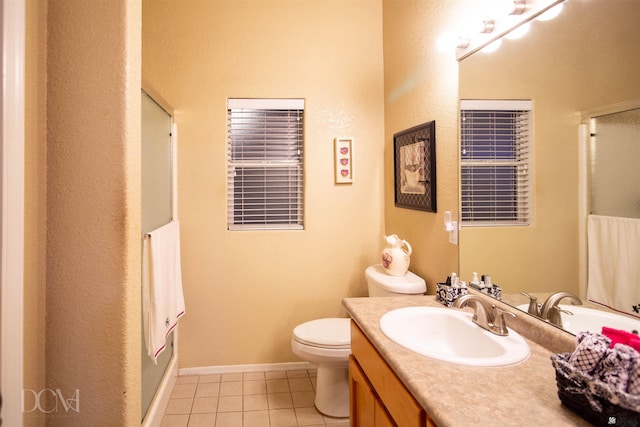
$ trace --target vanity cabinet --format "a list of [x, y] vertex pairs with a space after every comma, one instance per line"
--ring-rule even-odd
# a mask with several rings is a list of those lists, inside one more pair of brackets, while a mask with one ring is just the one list
[[391, 426], [414, 427], [437, 427], [378, 352], [354, 321], [351, 321], [351, 353], [349, 364], [351, 427], [384, 427]]

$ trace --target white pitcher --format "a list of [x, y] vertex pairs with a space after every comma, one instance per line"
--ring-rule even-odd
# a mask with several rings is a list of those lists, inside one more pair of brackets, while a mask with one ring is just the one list
[[408, 242], [399, 238], [395, 233], [389, 236], [385, 236], [385, 243], [386, 245], [382, 253], [382, 264], [387, 274], [394, 276], [404, 276], [409, 269], [410, 261], [410, 256], [412, 252], [412, 248]]

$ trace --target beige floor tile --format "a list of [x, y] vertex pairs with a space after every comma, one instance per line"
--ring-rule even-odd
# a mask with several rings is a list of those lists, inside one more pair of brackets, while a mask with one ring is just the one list
[[243, 375], [243, 381], [264, 380], [265, 378], [265, 372], [245, 372]]
[[160, 427], [188, 427], [189, 415], [173, 415], [167, 414], [169, 415], [164, 415], [160, 425]]
[[225, 373], [221, 375], [221, 382], [234, 381], [242, 381], [243, 377], [243, 373], [239, 372], [241, 373]]
[[192, 414], [213, 413], [217, 412], [218, 397], [196, 397], [193, 402], [193, 404], [191, 412]]
[[317, 370], [298, 369], [289, 371], [274, 371], [197, 375], [191, 375], [178, 377], [160, 427], [300, 427], [328, 426], [335, 427], [349, 427], [349, 419], [327, 417], [318, 412], [314, 405]]
[[231, 382], [220, 382], [220, 396], [241, 396], [243, 393], [243, 382], [239, 381], [235, 381]]
[[199, 383], [205, 383], [220, 382], [221, 380], [221, 374], [209, 374], [205, 375], [200, 375], [199, 378]]
[[290, 371], [286, 371], [286, 374], [287, 378], [298, 378], [302, 377], [306, 378], [310, 377], [307, 370], [288, 370]]
[[165, 411], [166, 414], [190, 414], [192, 409], [193, 398], [173, 398], [169, 400], [167, 407]]
[[298, 408], [299, 407], [313, 407], [315, 399], [315, 393], [312, 391], [301, 391], [297, 392], [292, 392], [291, 395], [294, 407]]
[[208, 414], [192, 414], [189, 419], [188, 427], [212, 427], [216, 425], [216, 413], [210, 413]]
[[243, 412], [226, 412], [224, 413], [217, 413], [215, 427], [238, 427], [242, 426]]
[[252, 395], [243, 395], [243, 411], [252, 411], [265, 410], [269, 409], [267, 394], [256, 394]]
[[218, 397], [219, 395], [220, 383], [199, 383], [195, 393], [195, 397]]
[[290, 392], [289, 384], [287, 379], [267, 379], [266, 382], [267, 392], [269, 393]]
[[198, 384], [193, 384], [176, 384], [171, 395], [171, 398], [193, 398]]
[[266, 381], [263, 379], [259, 380], [245, 380], [243, 383], [243, 395], [256, 394], [266, 394]]
[[313, 387], [310, 378], [306, 377], [301, 378], [290, 378], [288, 379], [290, 389], [292, 392], [297, 391], [306, 391], [313, 390]]
[[273, 410], [269, 410], [270, 421], [271, 423], [271, 427], [298, 427], [295, 411], [292, 409], [275, 409]]
[[218, 402], [218, 406], [217, 413], [224, 412], [234, 412], [243, 410], [242, 403], [243, 403], [242, 396], [220, 396]]
[[269, 409], [278, 409], [293, 408], [293, 403], [291, 393], [271, 393], [267, 395], [268, 399]]
[[261, 411], [247, 411], [243, 412], [243, 427], [270, 427], [269, 410], [263, 410]]
[[324, 419], [323, 415], [318, 412], [314, 407], [310, 408], [296, 408], [295, 410], [298, 426], [308, 426], [316, 424], [324, 424]]
[[187, 376], [178, 376], [176, 379], [176, 384], [187, 384], [196, 383], [200, 380], [198, 375], [189, 375]]
[[270, 379], [282, 379], [286, 378], [286, 371], [269, 371], [265, 372], [265, 377], [267, 380]]

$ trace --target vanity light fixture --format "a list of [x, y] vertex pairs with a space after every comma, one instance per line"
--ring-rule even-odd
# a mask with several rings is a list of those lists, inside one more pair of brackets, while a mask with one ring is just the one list
[[[463, 25], [458, 33], [459, 37], [449, 36], [446, 49], [451, 50], [455, 45], [456, 51], [456, 58], [460, 60], [480, 50], [489, 52], [496, 49], [500, 46], [499, 40], [504, 36], [513, 32], [510, 38], [522, 37], [528, 30], [528, 23], [536, 18], [545, 19], [542, 15], [553, 9], [556, 16], [564, 0], [484, 0], [482, 12], [490, 14], [479, 21], [482, 25], [473, 24]], [[440, 49], [445, 50], [439, 38], [438, 43]], [[474, 11], [469, 11], [469, 14], [474, 14]], [[479, 22], [476, 16], [475, 22]]]

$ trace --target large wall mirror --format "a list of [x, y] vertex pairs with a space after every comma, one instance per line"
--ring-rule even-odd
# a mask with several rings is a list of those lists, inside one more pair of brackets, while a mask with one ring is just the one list
[[[461, 227], [459, 248], [459, 269], [462, 279], [468, 280], [474, 272], [491, 275], [494, 283], [501, 285], [504, 293], [569, 291], [584, 298], [586, 282], [581, 242], [589, 200], [581, 201], [581, 187], [588, 186], [588, 179], [581, 177], [585, 147], [579, 136], [580, 124], [589, 121], [582, 114], [609, 106], [631, 104], [640, 98], [640, 3], [636, 0], [566, 0], [559, 16], [550, 21], [532, 21], [528, 34], [517, 40], [504, 39], [500, 49], [492, 53], [477, 52], [459, 62], [459, 99], [517, 99], [533, 101], [533, 196], [534, 216], [532, 225], [512, 227]], [[640, 179], [620, 185], [635, 186], [636, 197], [640, 198]], [[638, 155], [627, 160], [637, 170]], [[639, 286], [636, 282], [619, 286]]]

